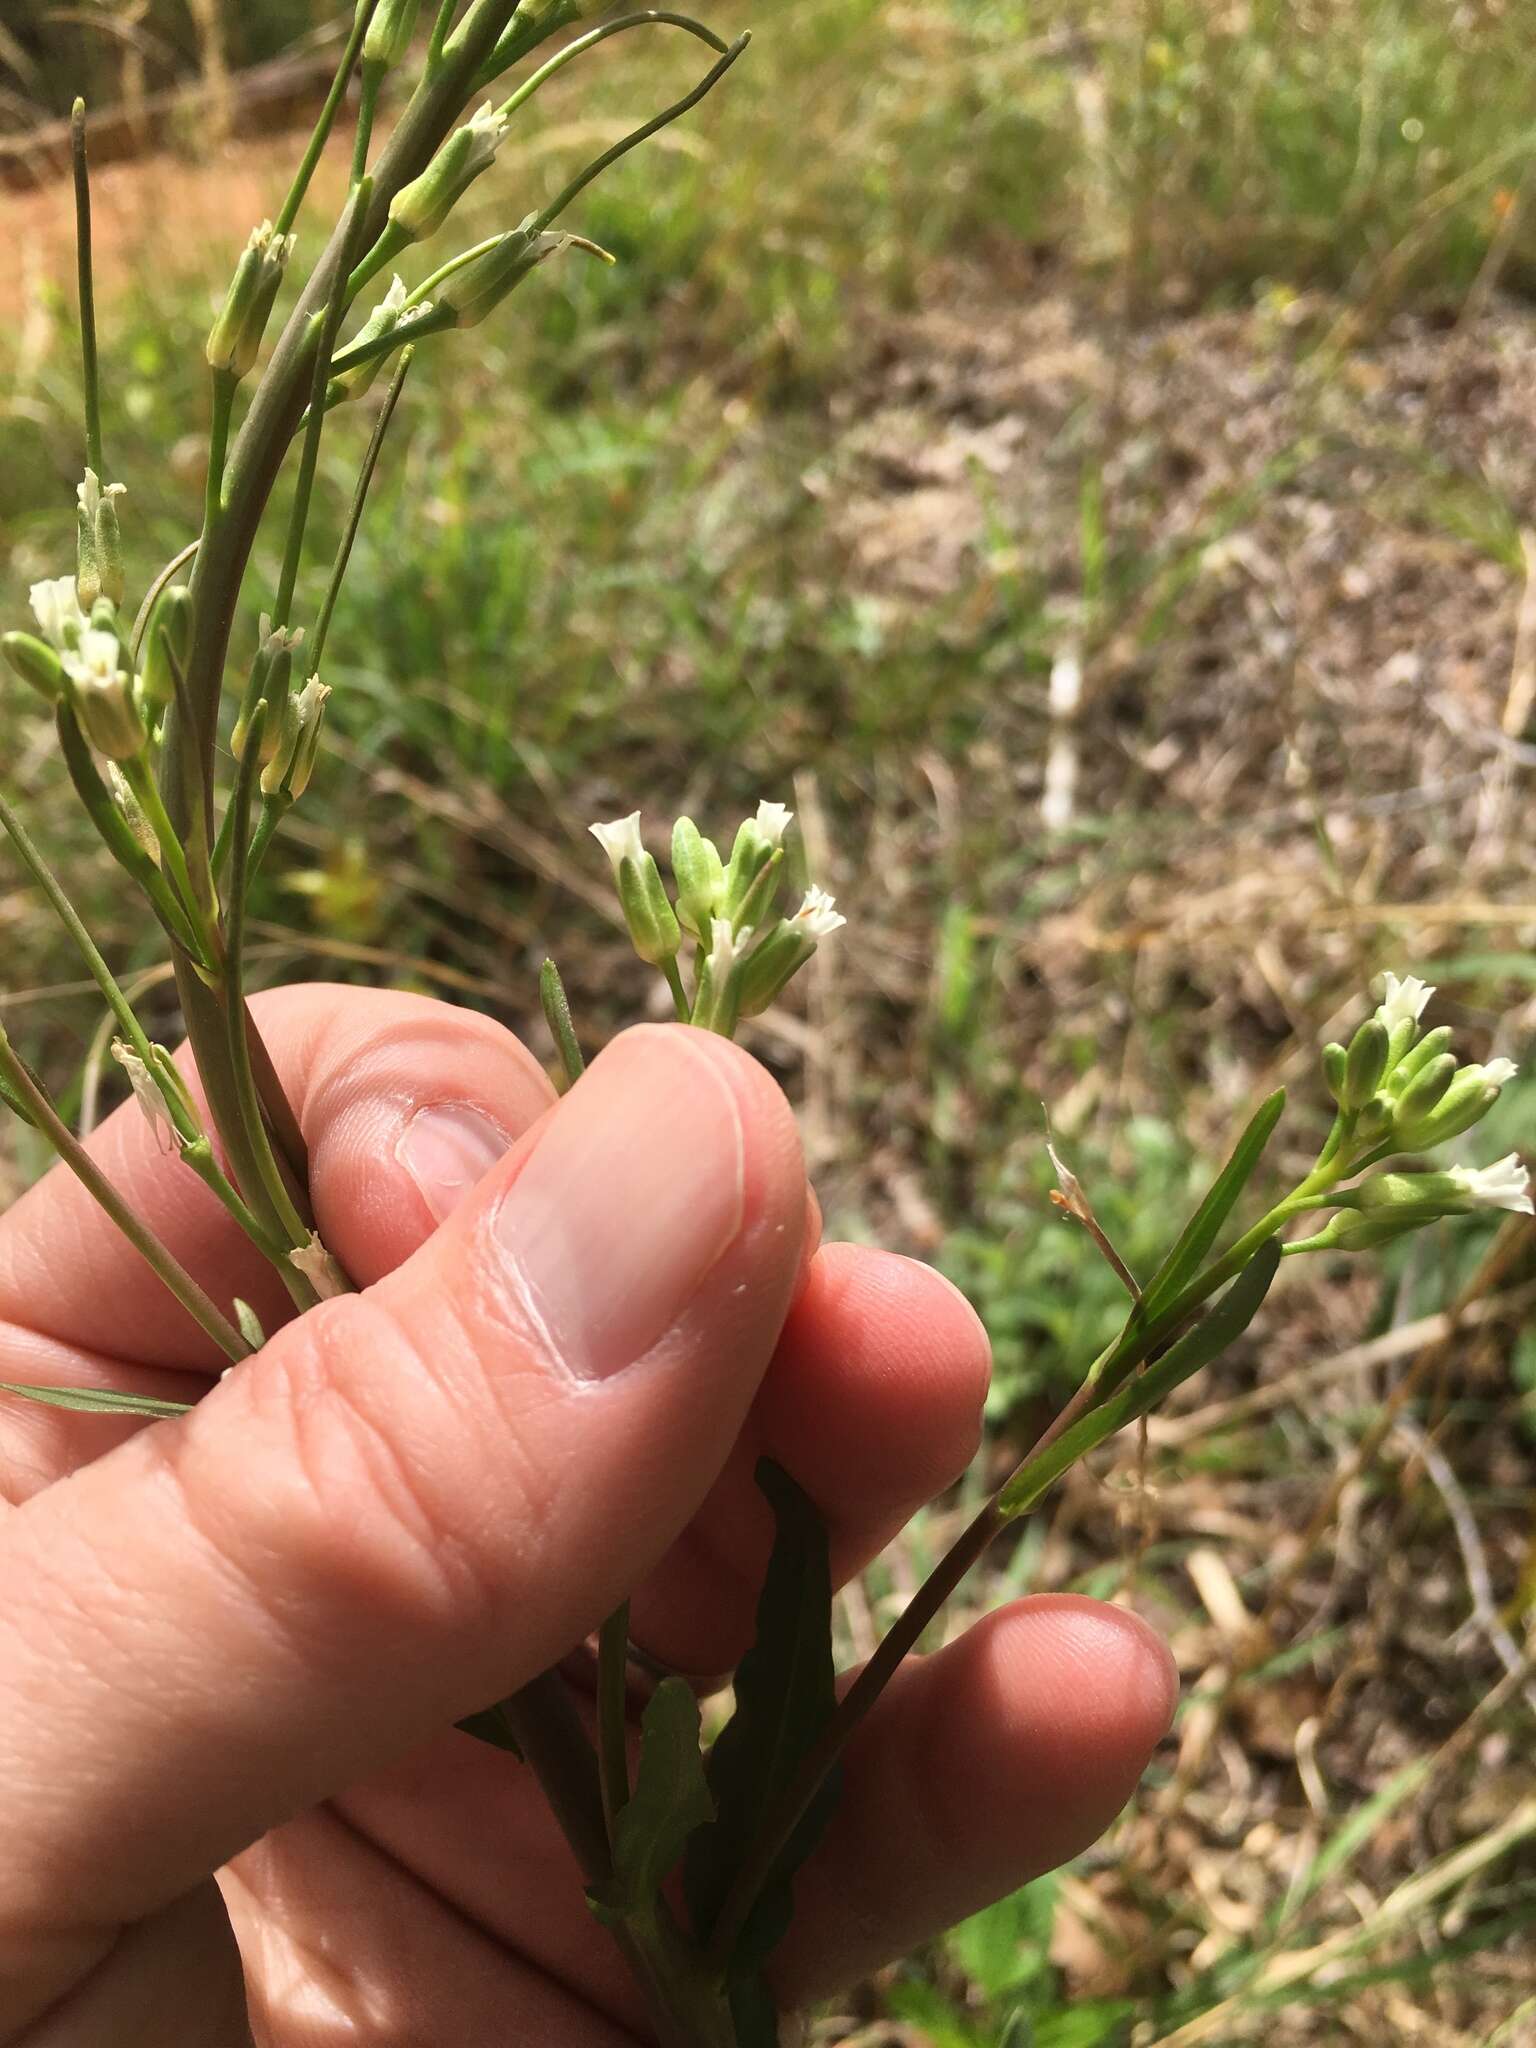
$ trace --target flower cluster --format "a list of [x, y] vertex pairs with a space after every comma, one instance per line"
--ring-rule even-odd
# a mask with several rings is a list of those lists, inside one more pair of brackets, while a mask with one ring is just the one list
[[[1510, 1059], [1499, 1057], [1482, 1064], [1460, 1062], [1450, 1048], [1452, 1034], [1448, 1025], [1422, 1032], [1421, 1020], [1435, 990], [1420, 979], [1386, 974], [1381, 1001], [1346, 1047], [1336, 1043], [1324, 1047], [1322, 1067], [1340, 1113], [1325, 1153], [1329, 1184], [1349, 1178], [1393, 1155], [1420, 1153], [1466, 1132], [1485, 1117], [1518, 1069]], [[1443, 1216], [1482, 1208], [1533, 1214], [1529, 1172], [1515, 1153], [1481, 1169], [1455, 1165], [1439, 1171], [1378, 1173], [1350, 1187], [1329, 1186], [1327, 1205], [1340, 1211], [1320, 1234], [1304, 1242], [1307, 1249], [1363, 1250]]]
[[[680, 1018], [730, 1037], [741, 1019], [764, 1012], [825, 938], [846, 922], [827, 893], [811, 885], [793, 914], [777, 909], [784, 878], [786, 834], [794, 814], [783, 804], [765, 801], [738, 829], [728, 860], [688, 817], [678, 819], [672, 833], [671, 859], [675, 896], [669, 894], [656, 861], [640, 839], [640, 813], [590, 828], [609, 857], [627, 927], [638, 955], [666, 975]], [[691, 993], [678, 964], [686, 933], [694, 951]]]

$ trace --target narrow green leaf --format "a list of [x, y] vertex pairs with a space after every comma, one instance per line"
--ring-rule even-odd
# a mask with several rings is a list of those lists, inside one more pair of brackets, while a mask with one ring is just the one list
[[1147, 1318], [1155, 1318], [1194, 1277], [1255, 1170], [1285, 1106], [1285, 1091], [1281, 1088], [1263, 1103], [1243, 1132], [1227, 1162], [1179, 1238], [1145, 1288], [1142, 1307]]
[[[757, 1610], [755, 1639], [735, 1675], [735, 1712], [711, 1750], [707, 1774], [718, 1817], [689, 1840], [685, 1869], [686, 1893], [700, 1939], [706, 1938], [769, 1813], [778, 1808], [807, 1752], [836, 1705], [831, 1633], [831, 1585], [826, 1528], [808, 1497], [781, 1468], [765, 1458], [757, 1466], [756, 1481], [773, 1508], [777, 1532]], [[836, 1795], [836, 1780], [829, 1777], [785, 1845], [748, 1918], [731, 1960], [733, 1976], [745, 1981], [782, 1937], [792, 1910], [791, 1880], [826, 1824]]]
[[520, 1762], [524, 1760], [522, 1750], [511, 1730], [501, 1704], [501, 1702], [467, 1716], [455, 1724], [460, 1731], [514, 1756]]
[[153, 1417], [171, 1417], [188, 1413], [193, 1405], [129, 1394], [105, 1389], [37, 1386], [0, 1382], [0, 1392], [14, 1394], [35, 1402], [79, 1412], [126, 1414]]
[[612, 1844], [613, 1878], [596, 1903], [623, 1915], [653, 1907], [664, 1879], [677, 1863], [691, 1834], [714, 1819], [715, 1807], [706, 1779], [700, 1740], [700, 1709], [691, 1687], [682, 1677], [664, 1679], [646, 1706], [641, 1721], [641, 1743], [633, 1793], [616, 1817]]
[[1013, 1477], [998, 1503], [1004, 1516], [1020, 1515], [1035, 1506], [1054, 1482], [1097, 1444], [1161, 1402], [1177, 1386], [1224, 1350], [1246, 1329], [1266, 1295], [1280, 1261], [1279, 1240], [1268, 1239], [1206, 1317], [1140, 1375], [1129, 1379]]

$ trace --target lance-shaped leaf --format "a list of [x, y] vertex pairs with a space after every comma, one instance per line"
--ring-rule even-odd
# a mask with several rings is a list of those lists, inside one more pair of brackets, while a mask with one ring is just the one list
[[998, 1505], [1004, 1515], [1012, 1517], [1032, 1509], [1060, 1476], [1096, 1445], [1161, 1402], [1173, 1389], [1229, 1346], [1248, 1326], [1269, 1289], [1282, 1254], [1278, 1239], [1271, 1238], [1259, 1249], [1208, 1316], [1139, 1376], [1128, 1380], [1018, 1472], [1004, 1490]]
[[134, 1395], [109, 1389], [39, 1386], [0, 1382], [0, 1392], [12, 1394], [42, 1404], [79, 1412], [123, 1414], [159, 1418], [178, 1416], [190, 1412], [191, 1404]]
[[1143, 1312], [1150, 1319], [1164, 1311], [1183, 1287], [1194, 1278], [1251, 1177], [1283, 1111], [1286, 1098], [1284, 1089], [1277, 1091], [1263, 1103], [1241, 1135], [1230, 1157], [1182, 1233], [1143, 1291]]
[[633, 1793], [615, 1818], [612, 1844], [613, 1878], [589, 1895], [594, 1911], [605, 1921], [653, 1909], [664, 1880], [682, 1856], [688, 1838], [714, 1818], [715, 1806], [706, 1779], [700, 1740], [700, 1710], [690, 1685], [682, 1677], [664, 1679], [645, 1708], [641, 1723], [641, 1743]]
[[[684, 1884], [698, 1935], [705, 1940], [767, 1817], [779, 1809], [810, 1747], [835, 1707], [835, 1674], [831, 1636], [831, 1585], [826, 1527], [809, 1498], [778, 1465], [760, 1460], [755, 1479], [773, 1507], [777, 1532], [757, 1609], [755, 1641], [735, 1672], [735, 1712], [711, 1750], [707, 1774], [718, 1817], [689, 1840]], [[792, 1877], [826, 1825], [836, 1794], [835, 1779], [828, 1778], [784, 1846], [746, 1922], [731, 1958], [732, 1975], [745, 1978], [767, 1956], [789, 1925]]]

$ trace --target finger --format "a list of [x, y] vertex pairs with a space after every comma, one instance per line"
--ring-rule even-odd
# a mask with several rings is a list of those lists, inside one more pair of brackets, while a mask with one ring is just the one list
[[840, 1244], [823, 1247], [812, 1262], [744, 1432], [708, 1499], [654, 1575], [632, 1598], [631, 1631], [637, 1643], [660, 1662], [700, 1677], [729, 1671], [750, 1641], [759, 1584], [772, 1538], [772, 1517], [752, 1475], [763, 1454], [784, 1466], [817, 1504], [828, 1525], [835, 1584], [841, 1584], [863, 1567], [922, 1505], [955, 1481], [976, 1454], [990, 1366], [988, 1341], [974, 1310], [940, 1274], [915, 1261], [865, 1247]]
[[1082, 1851], [1104, 1831], [1127, 1800], [1173, 1715], [1178, 1679], [1168, 1650], [1150, 1628], [1126, 1611], [1073, 1596], [1040, 1596], [998, 1610], [942, 1651], [904, 1665], [848, 1750], [842, 1788], [827, 1837], [795, 1883], [795, 1921], [773, 1965], [787, 2003], [800, 2004], [850, 1982]]
[[[475, 1013], [411, 994], [319, 985], [268, 992], [252, 1005], [310, 1150], [311, 1192], [322, 1237], [354, 1277], [364, 1284], [396, 1266], [552, 1102], [554, 1094], [536, 1061], [504, 1028]], [[147, 1364], [213, 1370], [224, 1362], [71, 1174], [58, 1166], [14, 1204], [0, 1225], [0, 1317], [67, 1344]], [[163, 1151], [137, 1105], [128, 1102], [93, 1134], [89, 1148], [127, 1200], [220, 1304], [237, 1295], [251, 1302], [269, 1330], [293, 1313], [276, 1275], [188, 1167]], [[177, 1059], [191, 1076], [191, 1055], [184, 1047]]]
[[794, 1281], [804, 1218], [803, 1166], [790, 1109], [764, 1071], [726, 1041], [683, 1027], [647, 1027], [623, 1035], [420, 1251], [367, 1293], [327, 1302], [283, 1330], [180, 1422], [152, 1427], [0, 1523], [0, 1747], [13, 1789], [0, 1894], [0, 1984], [10, 1974], [9, 2011], [89, 1964], [119, 1924], [157, 1908], [276, 1823], [545, 1668], [596, 1623], [670, 1543], [719, 1470], [775, 1343]]

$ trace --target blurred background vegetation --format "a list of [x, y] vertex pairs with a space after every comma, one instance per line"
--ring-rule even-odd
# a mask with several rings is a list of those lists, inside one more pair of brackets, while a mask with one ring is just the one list
[[[615, 931], [587, 821], [633, 807], [725, 831], [762, 794], [788, 801], [851, 926], [818, 956], [804, 1010], [764, 1024], [754, 1042], [800, 1103], [830, 1227], [930, 1257], [969, 1290], [995, 1335], [994, 1458], [1080, 1373], [1118, 1312], [1115, 1281], [1050, 1202], [1043, 1112], [1132, 1266], [1152, 1264], [1237, 1118], [1280, 1080], [1292, 1086], [1298, 1159], [1323, 1110], [1314, 1047], [1353, 1019], [1378, 968], [1425, 974], [1469, 1055], [1529, 1058], [1536, 1007], [1531, 803], [1536, 701], [1536, 0], [1040, 0], [717, 0], [714, 26], [758, 29], [751, 55], [694, 117], [583, 196], [578, 224], [620, 262], [549, 267], [470, 342], [422, 351], [392, 433], [327, 657], [335, 740], [262, 885], [261, 971], [414, 985], [487, 1007], [542, 1045], [533, 976], [552, 945], [592, 1044], [653, 993]], [[853, 1995], [820, 2038], [876, 2044], [1513, 2043], [1536, 2040], [1536, 1511], [1536, 1256], [1527, 1222], [1415, 1238], [1395, 1264], [1307, 1271], [1280, 1293], [1245, 1349], [1064, 1496], [966, 1598], [1069, 1585], [1132, 1601], [1168, 1631], [1187, 1679], [1182, 1717], [1136, 1809], [1095, 1853]], [[345, 26], [323, 0], [11, 0], [0, 30], [0, 551], [9, 623], [22, 623], [27, 582], [68, 566], [81, 447], [69, 212], [56, 122], [81, 88], [101, 112], [96, 187], [109, 457], [139, 583], [196, 529], [207, 424], [201, 340], [236, 249], [283, 192], [302, 115]], [[473, 203], [486, 228], [517, 219], [579, 161], [693, 76], [688, 48], [662, 31], [616, 42], [536, 99]], [[0, 869], [7, 1025], [88, 1120], [107, 1093], [96, 1010], [14, 866]], [[842, 1606], [850, 1654], [862, 1653], [967, 1501], [924, 1515]], [[79, 833], [69, 876], [170, 1035], [176, 1018], [154, 953]], [[6, 683], [6, 768], [52, 833], [75, 832], [44, 718]], [[370, 421], [356, 417], [327, 437], [324, 522], [335, 533]], [[1536, 1082], [1513, 1084], [1478, 1154], [1530, 1147]], [[42, 1163], [10, 1133], [13, 1186]]]

